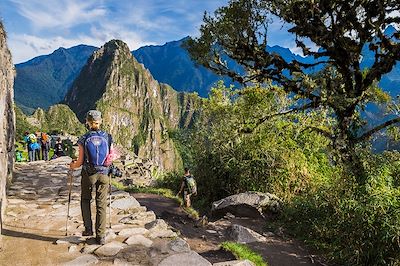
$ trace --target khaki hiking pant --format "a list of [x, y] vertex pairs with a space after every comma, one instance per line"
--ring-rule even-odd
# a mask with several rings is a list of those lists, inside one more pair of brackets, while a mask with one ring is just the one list
[[96, 190], [96, 217], [95, 232], [97, 237], [104, 237], [106, 230], [106, 216], [108, 188], [108, 176], [103, 174], [99, 174], [89, 175], [84, 171], [82, 171], [81, 188], [81, 209], [84, 225], [86, 229], [92, 229], [91, 206], [92, 192], [93, 186]]

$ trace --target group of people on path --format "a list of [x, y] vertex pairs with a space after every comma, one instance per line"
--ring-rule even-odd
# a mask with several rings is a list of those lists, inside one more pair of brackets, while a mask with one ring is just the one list
[[[100, 129], [102, 122], [101, 112], [94, 110], [90, 110], [86, 115], [86, 127], [89, 131], [78, 139], [78, 144], [79, 154], [78, 158], [70, 163], [70, 169], [73, 170], [82, 166], [81, 177], [81, 210], [84, 226], [83, 236], [93, 236], [95, 232], [97, 243], [101, 245], [105, 244], [106, 222], [107, 195], [109, 191], [110, 181], [110, 167], [113, 160], [117, 157], [116, 152], [113, 147], [113, 139], [110, 134]], [[190, 197], [197, 194], [196, 184], [188, 168], [185, 168], [185, 175], [183, 176], [181, 188], [177, 195], [183, 192], [183, 196], [186, 207], [190, 207]], [[92, 192], [95, 188], [96, 218], [94, 230], [91, 213], [91, 207], [90, 203], [92, 198]]]
[[[41, 160], [49, 161], [49, 153], [51, 145], [51, 137], [47, 133], [43, 132], [39, 132], [29, 133], [27, 130], [24, 135], [24, 143], [26, 144], [26, 148], [28, 152], [28, 158], [29, 162]], [[60, 138], [58, 137], [54, 146], [54, 154], [51, 159], [53, 159], [61, 156], [65, 156], [64, 148]]]

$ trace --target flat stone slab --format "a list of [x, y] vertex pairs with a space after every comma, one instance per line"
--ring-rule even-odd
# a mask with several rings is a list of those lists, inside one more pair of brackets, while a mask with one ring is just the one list
[[188, 252], [190, 251], [190, 247], [188, 243], [184, 240], [181, 238], [177, 238], [168, 243], [169, 250], [170, 249], [175, 252]]
[[81, 253], [88, 254], [92, 253], [102, 245], [98, 245], [96, 244], [94, 245], [87, 245], [83, 248], [81, 249]]
[[148, 231], [146, 228], [139, 227], [137, 228], [130, 228], [122, 229], [118, 234], [119, 236], [128, 237], [134, 235], [143, 235], [149, 232]]
[[128, 198], [123, 198], [114, 200], [111, 204], [111, 207], [115, 209], [125, 210], [128, 209], [141, 206], [140, 205], [139, 203], [135, 198], [131, 197], [126, 197]]
[[81, 237], [77, 236], [70, 236], [60, 239], [59, 238], [56, 242], [56, 244], [78, 244], [84, 241]]
[[171, 230], [170, 229], [164, 230], [165, 229], [159, 230], [155, 229], [157, 230], [150, 230], [148, 237], [152, 239], [159, 238], [170, 238], [177, 237], [177, 234]]
[[254, 266], [256, 265], [252, 262], [248, 260], [234, 260], [232, 261], [228, 261], [224, 262], [214, 263], [213, 266]]
[[159, 266], [186, 266], [190, 265], [203, 266], [211, 266], [212, 264], [197, 253], [193, 251], [190, 252], [174, 254], [166, 258], [160, 262]]
[[147, 238], [142, 235], [133, 235], [124, 241], [126, 244], [131, 245], [142, 245], [146, 247], [150, 247], [152, 244], [154, 242]]
[[156, 220], [146, 224], [145, 227], [146, 229], [151, 230], [166, 230], [168, 229], [168, 225], [165, 221], [161, 219], [158, 219]]
[[148, 211], [146, 212], [141, 212], [133, 214], [129, 216], [123, 218], [119, 221], [120, 223], [129, 224], [138, 225], [142, 226], [146, 224], [156, 220], [156, 216], [154, 212], [152, 211]]
[[26, 204], [26, 201], [22, 199], [9, 198], [8, 200], [8, 204]]
[[90, 265], [98, 263], [98, 260], [96, 256], [88, 254], [81, 256], [63, 265], [69, 266], [84, 265]]
[[125, 247], [125, 245], [119, 242], [113, 241], [113, 242], [105, 244], [94, 251], [95, 254], [101, 257], [108, 257], [115, 256], [121, 250]]

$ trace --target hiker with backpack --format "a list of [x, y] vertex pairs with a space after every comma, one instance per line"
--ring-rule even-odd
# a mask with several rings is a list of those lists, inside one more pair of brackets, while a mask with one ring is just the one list
[[184, 175], [182, 178], [181, 186], [179, 191], [176, 196], [179, 196], [182, 192], [183, 190], [183, 199], [184, 203], [187, 208], [191, 207], [191, 201], [190, 197], [193, 195], [197, 195], [197, 186], [196, 182], [194, 178], [190, 173], [190, 172], [189, 168], [185, 167], [184, 171], [185, 171]]
[[41, 143], [42, 159], [46, 161], [50, 160], [49, 159], [50, 142], [49, 137], [46, 133], [42, 132], [41, 133], [41, 139], [40, 137]]
[[78, 159], [69, 164], [71, 169], [76, 169], [82, 165], [81, 194], [81, 210], [85, 229], [82, 236], [93, 236], [90, 202], [92, 197], [92, 191], [94, 184], [96, 191], [96, 217], [95, 230], [97, 242], [101, 245], [105, 244], [106, 217], [107, 199], [108, 185], [109, 161], [110, 151], [112, 148], [112, 136], [106, 132], [99, 129], [102, 122], [101, 113], [96, 110], [90, 110], [86, 116], [86, 125], [89, 131], [78, 140], [79, 154]]
[[63, 145], [60, 137], [58, 137], [55, 144], [54, 145], [54, 154], [51, 159], [55, 159], [62, 156], [65, 156], [64, 147], [64, 145]]
[[40, 146], [37, 142], [37, 138], [36, 134], [32, 133], [26, 136], [25, 141], [27, 142], [28, 154], [29, 160], [30, 162], [41, 159], [39, 157]]

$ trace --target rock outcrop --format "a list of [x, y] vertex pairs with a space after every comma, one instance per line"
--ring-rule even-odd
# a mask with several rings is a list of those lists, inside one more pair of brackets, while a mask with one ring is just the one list
[[212, 209], [211, 209], [213, 216], [222, 216], [228, 212], [240, 217], [252, 217], [256, 218], [263, 217], [268, 212], [276, 213], [280, 210], [282, 202], [276, 195], [270, 193], [250, 192], [246, 192], [233, 195], [212, 203]]
[[[50, 132], [59, 132], [72, 134], [78, 136], [84, 134], [85, 130], [84, 126], [77, 118], [75, 114], [67, 105], [61, 104], [51, 106], [47, 112], [40, 108], [37, 108], [33, 114], [29, 116], [27, 116], [21, 112], [17, 112], [17, 129], [21, 128], [19, 124], [26, 122], [30, 127], [39, 131]], [[22, 132], [18, 132], [19, 134]]]
[[128, 47], [123, 41], [113, 40], [107, 43], [93, 54], [66, 96], [65, 101], [77, 115], [79, 119], [83, 122], [85, 114], [88, 110], [96, 108], [103, 113], [103, 125], [113, 136], [115, 142], [126, 148], [132, 149], [141, 158], [152, 160], [160, 168], [166, 170], [174, 170], [181, 162], [180, 157], [170, 136], [170, 132], [177, 128], [190, 126], [193, 121], [202, 99], [195, 94], [178, 93], [166, 84], [161, 84], [154, 79], [148, 70], [133, 57]]
[[6, 200], [6, 188], [7, 182], [11, 180], [12, 173], [13, 169], [14, 153], [15, 118], [13, 107], [13, 85], [15, 72], [10, 53], [6, 41], [6, 33], [0, 21], [0, 129], [0, 204], [0, 226], [2, 226], [3, 217]]

